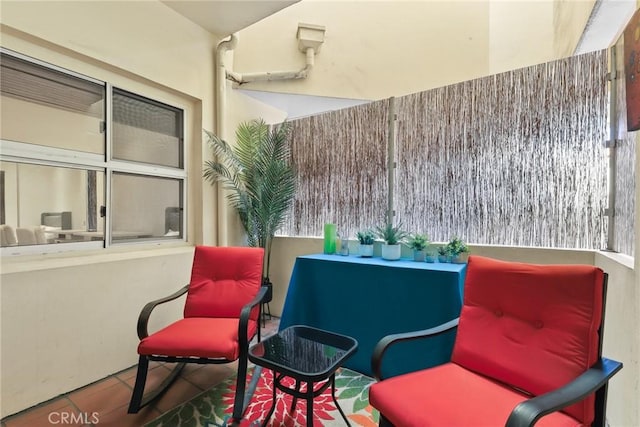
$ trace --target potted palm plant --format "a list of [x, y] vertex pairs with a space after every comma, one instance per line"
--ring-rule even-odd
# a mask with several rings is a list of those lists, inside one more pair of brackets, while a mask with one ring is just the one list
[[356, 233], [356, 236], [359, 242], [359, 255], [362, 257], [372, 257], [373, 253], [375, 234], [371, 229], [364, 229]]
[[[204, 167], [204, 178], [211, 183], [221, 183], [228, 192], [227, 197], [230, 204], [237, 212], [247, 236], [248, 245], [265, 248], [265, 267], [263, 275], [263, 285], [271, 288], [269, 273], [272, 242], [276, 231], [281, 228], [289, 213], [295, 196], [296, 182], [294, 170], [290, 162], [290, 147], [288, 139], [290, 127], [287, 122], [271, 127], [262, 119], [240, 123], [236, 131], [236, 143], [233, 147], [213, 133], [205, 130], [209, 145], [214, 153], [215, 160], [206, 161]], [[271, 292], [267, 292], [270, 301]]]
[[425, 256], [426, 250], [429, 244], [429, 240], [426, 234], [415, 233], [410, 236], [407, 244], [413, 251], [414, 261], [423, 262], [425, 261]]
[[408, 234], [406, 231], [402, 230], [402, 224], [395, 226], [388, 222], [385, 226], [378, 226], [376, 229], [377, 235], [386, 242], [382, 246], [382, 258], [388, 260], [396, 260], [400, 258], [401, 254], [401, 245]]

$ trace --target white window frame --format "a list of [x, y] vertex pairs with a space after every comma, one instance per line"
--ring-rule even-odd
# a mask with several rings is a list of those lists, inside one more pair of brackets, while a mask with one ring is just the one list
[[[0, 52], [10, 56], [103, 86], [105, 90], [105, 141], [104, 154], [98, 154], [0, 139], [0, 160], [10, 162], [98, 171], [104, 173], [104, 188], [96, 190], [104, 192], [104, 199], [106, 206], [106, 214], [103, 240], [82, 242], [51, 243], [39, 245], [2, 247], [0, 251], [1, 256], [29, 255], [76, 251], [147, 244], [160, 245], [187, 241], [187, 217], [188, 171], [187, 140], [187, 108], [122, 87], [118, 84], [118, 88], [150, 100], [164, 104], [182, 112], [182, 133], [181, 137], [182, 167], [169, 167], [136, 162], [112, 159], [112, 97], [114, 85], [108, 82], [100, 80], [0, 47]], [[147, 238], [137, 241], [133, 240], [112, 242], [111, 237], [112, 176], [114, 172], [128, 173], [156, 178], [169, 178], [179, 180], [182, 186], [182, 235], [180, 239]]]

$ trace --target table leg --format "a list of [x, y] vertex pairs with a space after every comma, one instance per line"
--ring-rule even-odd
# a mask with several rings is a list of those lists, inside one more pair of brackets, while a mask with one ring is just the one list
[[272, 386], [273, 390], [271, 407], [269, 411], [262, 424], [262, 427], [266, 427], [270, 418], [272, 415], [275, 409], [276, 401], [276, 393], [277, 387], [276, 385], [279, 380], [275, 371], [272, 371], [272, 382], [273, 382]]
[[314, 391], [313, 382], [307, 382], [306, 398], [307, 402], [307, 427], [313, 427], [313, 409]]
[[337, 400], [335, 394], [335, 373], [333, 373], [330, 379], [331, 383], [331, 392], [333, 400], [338, 410], [348, 426], [352, 426], [344, 413]]
[[[296, 395], [291, 395], [293, 396], [292, 403], [290, 409], [290, 413], [293, 413], [297, 405], [297, 399], [298, 399]], [[296, 393], [299, 393], [300, 389], [300, 385], [301, 383], [300, 381], [296, 379], [295, 389]]]

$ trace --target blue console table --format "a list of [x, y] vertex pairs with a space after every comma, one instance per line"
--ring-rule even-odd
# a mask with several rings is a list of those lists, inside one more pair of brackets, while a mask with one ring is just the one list
[[[346, 256], [317, 254], [297, 257], [292, 273], [280, 323], [280, 330], [293, 325], [306, 325], [354, 337], [359, 343], [359, 350], [345, 363], [345, 367], [371, 376], [371, 356], [375, 345], [384, 335], [429, 328], [453, 319], [460, 313], [466, 264], [426, 263], [409, 260], [387, 261], [380, 258], [361, 258], [357, 256]], [[455, 336], [455, 331], [430, 339], [428, 343], [423, 340], [400, 344], [390, 348], [385, 356], [383, 370], [384, 376], [391, 376], [443, 363], [449, 361]]]

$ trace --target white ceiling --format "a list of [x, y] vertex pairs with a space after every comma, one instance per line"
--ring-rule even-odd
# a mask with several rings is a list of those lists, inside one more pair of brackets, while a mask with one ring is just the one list
[[206, 0], [160, 0], [166, 5], [208, 31], [221, 37], [225, 37], [251, 25], [301, 0]]
[[314, 115], [329, 111], [337, 110], [371, 102], [370, 100], [328, 97], [270, 92], [245, 89], [236, 89], [244, 94], [287, 113], [287, 119], [294, 119]]
[[606, 48], [614, 44], [619, 34], [620, 29], [624, 27], [636, 10], [636, 0], [598, 0], [595, 5], [584, 32], [580, 40], [576, 49], [575, 54], [579, 54], [589, 52]]

